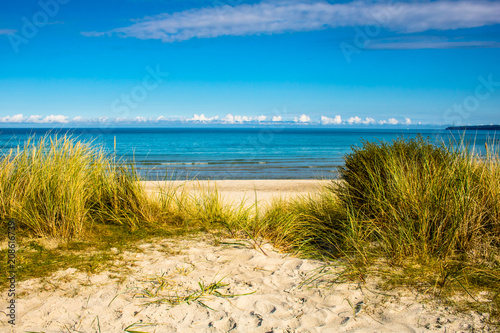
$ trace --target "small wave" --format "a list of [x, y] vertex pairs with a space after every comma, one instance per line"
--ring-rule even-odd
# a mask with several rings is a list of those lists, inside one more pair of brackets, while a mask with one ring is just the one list
[[161, 163], [161, 165], [168, 165], [172, 166], [179, 165], [207, 165], [210, 163], [206, 162], [163, 162], [165, 163]]

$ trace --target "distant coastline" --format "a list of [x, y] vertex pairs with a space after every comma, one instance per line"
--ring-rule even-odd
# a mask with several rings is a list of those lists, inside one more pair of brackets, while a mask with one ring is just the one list
[[500, 130], [500, 125], [476, 125], [472, 126], [451, 126], [446, 128], [446, 130]]

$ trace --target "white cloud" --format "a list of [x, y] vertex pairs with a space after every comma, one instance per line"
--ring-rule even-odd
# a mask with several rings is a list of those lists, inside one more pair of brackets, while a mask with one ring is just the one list
[[0, 122], [5, 123], [21, 123], [25, 121], [27, 119], [22, 115], [24, 114], [16, 114], [18, 115], [8, 116], [7, 116], [0, 118]]
[[242, 116], [238, 115], [234, 117], [234, 121], [237, 122], [241, 123], [244, 122], [248, 122], [252, 120], [252, 118], [247, 116]]
[[500, 42], [484, 40], [462, 41], [457, 41], [445, 39], [438, 41], [428, 36], [424, 36], [420, 41], [404, 41], [401, 39], [395, 41], [377, 40], [372, 40], [366, 44], [366, 49], [385, 50], [403, 50], [426, 49], [452, 49], [475, 48], [500, 48]]
[[235, 122], [234, 117], [232, 114], [228, 114], [220, 120], [224, 121], [223, 122], [232, 124], [233, 123]]
[[273, 122], [281, 122], [282, 120], [282, 116], [273, 116], [272, 119]]
[[453, 1], [396, 2], [390, 1], [353, 1], [345, 3], [330, 3], [322, 0], [304, 1], [268, 1], [255, 4], [243, 4], [232, 7], [228, 5], [187, 10], [170, 14], [162, 14], [137, 20], [132, 25], [103, 32], [82, 32], [83, 35], [92, 37], [115, 34], [121, 37], [132, 37], [142, 39], [157, 39], [167, 42], [183, 41], [193, 38], [212, 38], [220, 36], [242, 36], [260, 34], [272, 34], [296, 31], [313, 31], [327, 28], [361, 26], [377, 24], [383, 28], [399, 32], [410, 33], [432, 30], [446, 30], [471, 28], [500, 23], [500, 2], [475, 0]]
[[387, 120], [382, 120], [378, 122], [380, 125], [384, 125], [388, 124], [391, 125], [397, 125], [401, 123], [395, 118], [390, 118]]
[[51, 115], [46, 117], [41, 121], [44, 123], [65, 123], [69, 122], [69, 117], [61, 115]]
[[143, 117], [138, 116], [136, 117], [131, 121], [136, 122], [146, 122], [147, 120], [147, 119]]
[[61, 115], [49, 115], [44, 118], [39, 115], [32, 115], [28, 117], [25, 117], [21, 114], [16, 114], [18, 115], [8, 116], [0, 118], [0, 122], [5, 123], [65, 123], [69, 122], [69, 117]]
[[42, 116], [40, 115], [32, 115], [25, 121], [28, 123], [42, 123], [43, 121]]
[[263, 115], [262, 115], [258, 117], [257, 116], [257, 120], [260, 122], [266, 121], [267, 117]]
[[321, 116], [321, 120], [320, 121], [322, 125], [329, 125], [333, 124], [334, 125], [338, 125], [342, 123], [342, 120], [340, 115], [337, 115], [333, 118], [332, 118], [325, 116]]
[[191, 121], [206, 122], [211, 122], [218, 119], [219, 118], [218, 116], [212, 117], [207, 117], [203, 114], [199, 115], [198, 114], [194, 114], [192, 118], [187, 119], [187, 121]]
[[232, 114], [228, 114], [220, 120], [223, 121], [221, 122], [232, 124], [236, 123], [240, 123], [252, 121], [252, 119], [251, 117], [238, 115], [234, 116]]
[[311, 118], [308, 116], [304, 114], [303, 114], [299, 117], [294, 117], [294, 122], [307, 123], [311, 121]]
[[368, 125], [374, 124], [376, 123], [375, 119], [368, 117], [363, 121], [363, 124]]
[[411, 125], [412, 123], [411, 119], [409, 118], [405, 118], [405, 124], [407, 125]]
[[[377, 123], [376, 122], [374, 118], [368, 117], [363, 120], [363, 119], [357, 116], [353, 117], [349, 117], [346, 121], [349, 125], [358, 124], [362, 124], [369, 125]], [[321, 124], [326, 125], [333, 124], [338, 125], [343, 123], [340, 115], [338, 115], [333, 118], [330, 118], [325, 116], [321, 116]]]
[[362, 123], [362, 119], [360, 117], [356, 116], [354, 117], [350, 117], [347, 121], [349, 125], [356, 124], [360, 124]]

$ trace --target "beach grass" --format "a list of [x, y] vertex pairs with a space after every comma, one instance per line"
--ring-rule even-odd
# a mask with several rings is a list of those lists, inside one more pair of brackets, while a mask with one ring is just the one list
[[22, 150], [15, 151], [11, 150], [0, 162], [0, 220], [4, 222], [12, 219], [18, 222], [20, 229], [28, 231], [35, 236], [69, 239], [82, 236], [91, 228], [94, 223], [126, 225], [132, 228], [149, 221], [149, 205], [144, 205], [147, 201], [145, 192], [137, 182], [137, 176], [131, 168], [116, 161], [101, 150], [67, 137], [46, 137], [36, 140], [30, 139]]
[[[387, 288], [410, 287], [428, 295], [437, 296], [462, 309], [474, 308], [491, 314], [498, 324], [500, 304], [500, 161], [498, 151], [494, 151], [491, 144], [486, 156], [480, 156], [465, 142], [436, 145], [420, 137], [412, 139], [398, 139], [392, 142], [365, 142], [345, 157], [345, 164], [339, 168], [339, 178], [314, 196], [275, 201], [256, 225], [255, 232], [284, 250], [296, 252], [303, 256], [329, 260], [345, 265], [349, 276], [362, 281], [369, 275], [376, 276]], [[461, 302], [454, 301], [458, 295]]]
[[484, 158], [473, 154], [468, 145], [451, 146], [447, 145], [435, 146], [420, 137], [408, 140], [398, 139], [391, 143], [375, 143], [365, 142], [361, 148], [357, 148], [345, 158], [345, 165], [340, 168], [340, 176], [345, 182], [334, 184], [333, 193], [347, 206], [358, 213], [359, 217], [368, 221], [366, 225], [372, 229], [377, 241], [389, 257], [397, 261], [420, 257], [450, 258], [498, 245], [500, 234], [500, 169], [498, 154], [489, 154]]
[[[334, 180], [318, 193], [286, 200], [276, 200], [267, 208], [239, 204], [226, 204], [215, 186], [204, 188], [200, 195], [194, 195], [182, 187], [162, 188], [156, 196], [147, 194], [132, 166], [122, 162], [91, 144], [85, 144], [72, 137], [46, 137], [28, 141], [23, 150], [11, 151], [0, 159], [0, 222], [3, 230], [7, 230], [7, 222], [13, 219], [17, 223], [20, 280], [49, 274], [65, 267], [76, 267], [90, 273], [113, 267], [111, 248], [128, 249], [147, 239], [172, 237], [201, 232], [210, 234], [216, 243], [227, 236], [250, 238], [257, 247], [265, 239], [284, 251], [345, 265], [346, 276], [362, 281], [370, 275], [378, 277], [387, 288], [410, 287], [451, 301], [458, 295], [465, 301], [455, 302], [456, 307], [475, 307], [490, 314], [498, 323], [500, 304], [500, 160], [492, 145], [485, 156], [479, 156], [465, 143], [435, 145], [422, 138], [396, 140], [392, 142], [366, 142], [344, 157], [345, 163], [339, 170], [339, 180]], [[54, 239], [58, 246], [51, 248], [41, 245], [44, 239]], [[2, 250], [0, 254], [6, 258], [8, 250]]]

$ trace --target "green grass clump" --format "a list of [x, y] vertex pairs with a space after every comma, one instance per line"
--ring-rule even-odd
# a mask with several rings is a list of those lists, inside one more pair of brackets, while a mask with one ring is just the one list
[[319, 194], [307, 197], [301, 197], [289, 200], [275, 200], [256, 224], [257, 228], [253, 231], [256, 235], [273, 241], [274, 245], [286, 251], [297, 252], [306, 257], [320, 257], [325, 256], [330, 257], [339, 255], [345, 247], [345, 234], [347, 233], [346, 216], [337, 200], [327, 192], [323, 191]]
[[37, 141], [29, 140], [21, 151], [11, 151], [0, 159], [0, 221], [4, 222], [11, 219], [18, 221], [19, 228], [29, 231], [35, 235], [70, 239], [81, 235], [94, 223], [126, 224], [131, 227], [135, 227], [140, 223], [149, 219], [144, 190], [137, 182], [137, 176], [124, 165], [116, 162], [99, 149], [67, 137], [56, 138], [44, 137]]
[[[375, 143], [366, 142], [345, 157], [345, 165], [339, 168], [341, 182], [333, 183], [330, 189], [332, 195], [338, 198], [348, 215], [351, 234], [362, 236], [348, 237], [345, 231], [345, 251], [362, 254], [365, 268], [381, 259], [389, 266], [375, 268], [391, 286], [407, 285], [442, 295], [463, 294], [464, 298], [470, 300], [464, 308], [474, 307], [492, 314], [494, 321], [498, 320], [500, 309], [500, 160], [497, 152], [489, 150], [486, 156], [479, 156], [462, 143], [455, 145], [435, 145], [420, 137], [413, 139], [398, 139], [390, 143], [381, 142]], [[479, 302], [478, 292], [486, 292], [486, 300]]]
[[467, 147], [459, 147], [435, 146], [420, 137], [413, 139], [398, 139], [391, 143], [373, 143], [365, 142], [361, 148], [354, 148], [353, 152], [345, 157], [345, 165], [339, 169], [342, 183], [337, 183], [333, 190], [334, 194], [350, 209], [357, 212], [361, 218], [370, 221], [366, 227], [371, 229], [389, 256], [397, 260], [406, 260], [410, 257], [422, 257], [435, 256], [441, 258], [446, 258], [469, 252], [485, 246], [497, 245], [500, 238], [500, 167], [498, 155], [489, 154], [485, 159], [471, 153]]
[[228, 233], [233, 237], [235, 232], [241, 230], [250, 218], [252, 209], [245, 207], [243, 203], [235, 205], [225, 204], [223, 199], [216, 187], [202, 188], [201, 195], [191, 197], [190, 211], [187, 213], [192, 222], [203, 227], [205, 231], [220, 231], [220, 233]]
[[222, 282], [224, 278], [217, 281], [213, 281], [207, 284], [202, 280], [199, 281], [196, 289], [192, 290], [179, 290], [181, 285], [169, 276], [164, 275], [157, 276], [150, 280], [150, 284], [138, 292], [134, 297], [143, 298], [145, 301], [144, 305], [155, 304], [167, 304], [172, 307], [186, 303], [189, 304], [195, 303], [212, 310], [214, 310], [205, 304], [206, 301], [215, 298], [221, 298], [225, 299], [248, 295], [255, 293], [253, 292], [242, 294], [227, 294], [221, 292], [229, 285]]

